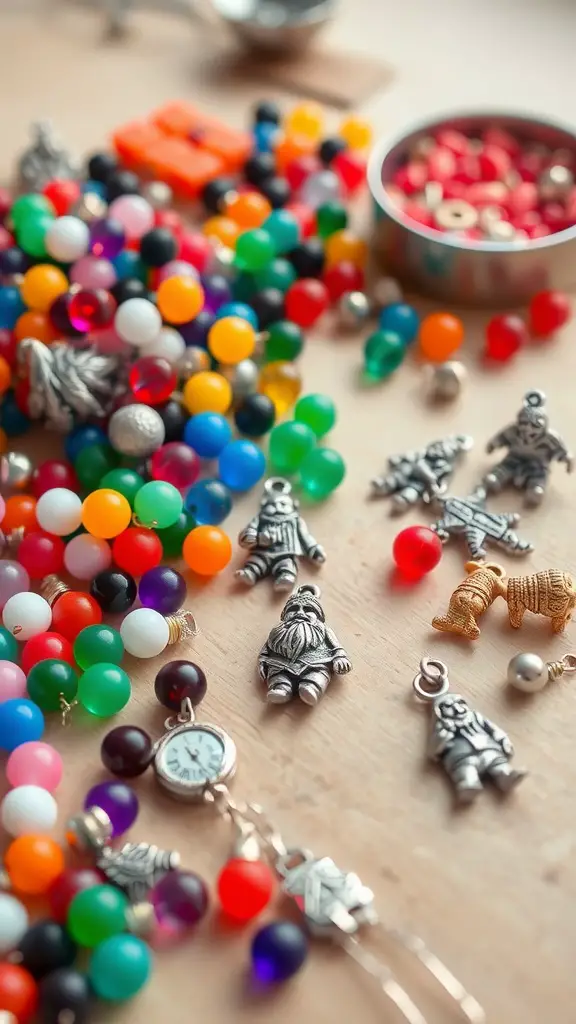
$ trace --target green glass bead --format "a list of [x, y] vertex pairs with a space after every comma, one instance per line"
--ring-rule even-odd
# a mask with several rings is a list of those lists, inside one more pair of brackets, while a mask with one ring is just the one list
[[252, 297], [258, 289], [254, 276], [248, 273], [238, 273], [232, 285], [233, 298], [237, 301], [249, 303]]
[[262, 228], [256, 228], [245, 232], [239, 236], [236, 245], [236, 262], [241, 269], [254, 272], [263, 269], [276, 255], [272, 239], [268, 232]]
[[295, 216], [287, 210], [279, 209], [281, 210], [274, 210], [268, 217], [263, 226], [272, 239], [276, 253], [280, 254], [288, 252], [294, 248], [298, 243], [300, 238], [300, 230], [298, 222]]
[[383, 380], [401, 365], [406, 353], [406, 346], [399, 334], [389, 330], [378, 330], [367, 339], [364, 346], [364, 362], [366, 375], [375, 380]]
[[178, 520], [183, 508], [183, 499], [179, 491], [171, 484], [165, 481], [155, 480], [144, 484], [135, 497], [134, 510], [139, 523], [144, 526], [150, 528], [164, 529], [173, 525]]
[[297, 274], [293, 266], [288, 260], [279, 257], [271, 261], [269, 265], [257, 273], [254, 277], [255, 283], [258, 290], [269, 288], [275, 288], [279, 290], [283, 293], [287, 291], [297, 278]]
[[319, 237], [326, 238], [338, 231], [347, 227], [348, 223], [348, 214], [345, 206], [334, 199], [320, 206], [317, 211], [317, 230]]
[[164, 558], [175, 558], [181, 556], [183, 547], [184, 540], [190, 531], [195, 528], [196, 524], [194, 517], [184, 510], [183, 510], [174, 524], [166, 529], [154, 530], [162, 543]]
[[126, 922], [129, 900], [120, 890], [110, 885], [102, 884], [78, 892], [70, 902], [67, 917], [67, 929], [71, 936], [79, 945], [90, 948], [119, 933], [126, 930]]
[[83, 448], [78, 455], [74, 463], [74, 468], [79, 481], [83, 488], [89, 492], [99, 488], [103, 476], [111, 470], [118, 466], [120, 458], [111, 446], [106, 444], [95, 444]]
[[124, 645], [119, 631], [107, 625], [100, 624], [84, 627], [76, 637], [73, 647], [74, 658], [81, 669], [85, 670], [93, 666], [104, 662], [109, 664], [120, 665], [124, 654]]
[[44, 195], [36, 193], [28, 193], [17, 198], [12, 205], [10, 211], [10, 217], [16, 230], [29, 218], [36, 219], [40, 216], [45, 215], [49, 215], [54, 216], [54, 208], [52, 204]]
[[150, 949], [143, 940], [134, 935], [122, 934], [107, 939], [94, 950], [88, 968], [88, 977], [96, 996], [103, 1000], [112, 1001], [123, 1001], [134, 997], [149, 980], [152, 969], [152, 955]]
[[322, 500], [335, 490], [343, 481], [346, 471], [345, 463], [341, 455], [333, 449], [319, 447], [309, 453], [300, 466], [300, 483], [303, 491], [307, 497], [316, 500]]
[[270, 433], [269, 452], [270, 462], [276, 471], [289, 474], [294, 473], [298, 470], [305, 458], [316, 444], [316, 438], [312, 430], [306, 424], [290, 421], [274, 427]]
[[132, 469], [119, 467], [111, 470], [104, 475], [99, 483], [99, 487], [104, 488], [109, 488], [118, 492], [124, 496], [132, 507], [133, 507], [136, 494], [145, 482], [143, 477], [138, 473]]
[[21, 249], [28, 255], [36, 259], [43, 259], [49, 256], [45, 244], [46, 235], [54, 220], [53, 216], [45, 213], [32, 216], [31, 215], [24, 219], [17, 230], [17, 242]]
[[9, 662], [18, 663], [20, 650], [19, 645], [15, 637], [5, 627], [0, 626], [0, 661], [4, 660]]
[[74, 701], [78, 687], [78, 675], [68, 662], [57, 659], [46, 659], [35, 664], [30, 670], [27, 677], [27, 689], [29, 698], [44, 711], [49, 712], [59, 711], [62, 707], [61, 698], [69, 704]]
[[105, 718], [114, 715], [125, 707], [131, 697], [131, 684], [127, 673], [117, 665], [110, 663], [98, 663], [91, 666], [83, 672], [78, 682], [77, 699], [87, 711], [96, 716]]
[[301, 328], [290, 320], [281, 320], [271, 325], [268, 331], [268, 336], [265, 343], [264, 357], [266, 362], [281, 361], [293, 361], [301, 354], [304, 344], [304, 337]]
[[333, 428], [336, 421], [336, 408], [332, 399], [323, 394], [315, 393], [301, 397], [295, 406], [294, 417], [297, 421], [305, 424], [312, 429], [317, 438], [321, 438]]

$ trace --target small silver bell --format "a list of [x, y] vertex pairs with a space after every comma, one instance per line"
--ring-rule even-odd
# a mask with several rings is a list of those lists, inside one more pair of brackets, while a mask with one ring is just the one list
[[360, 291], [351, 291], [343, 294], [339, 302], [339, 311], [340, 321], [343, 326], [347, 328], [353, 329], [364, 324], [371, 315], [370, 303], [366, 295]]
[[527, 693], [533, 693], [544, 689], [548, 682], [560, 677], [566, 673], [576, 672], [576, 655], [568, 654], [558, 661], [546, 663], [539, 655], [529, 652], [523, 652], [514, 656], [509, 663], [507, 670], [507, 682], [514, 688]]
[[7, 453], [0, 458], [0, 485], [5, 488], [15, 490], [25, 490], [29, 484], [33, 471], [32, 463], [28, 456], [20, 452], [13, 452]]
[[112, 836], [112, 824], [108, 815], [100, 808], [95, 806], [72, 817], [68, 823], [66, 836], [69, 844], [72, 848], [82, 852], [91, 852], [100, 851], [109, 844]]

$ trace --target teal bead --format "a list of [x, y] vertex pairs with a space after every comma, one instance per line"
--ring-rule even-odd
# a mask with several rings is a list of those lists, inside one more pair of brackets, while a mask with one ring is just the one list
[[75, 660], [81, 669], [85, 670], [94, 665], [105, 662], [110, 664], [121, 665], [124, 653], [124, 645], [119, 631], [107, 625], [99, 624], [86, 627], [79, 632], [74, 642], [73, 651]]
[[286, 259], [279, 257], [270, 262], [268, 266], [254, 275], [255, 284], [258, 291], [268, 288], [275, 288], [279, 290], [283, 293], [287, 291], [297, 278], [297, 274], [295, 269], [291, 263]]
[[238, 273], [232, 284], [232, 292], [235, 300], [249, 303], [252, 297], [258, 289], [254, 276], [248, 273]]
[[45, 659], [36, 663], [30, 670], [27, 677], [27, 689], [29, 698], [45, 712], [54, 712], [62, 709], [62, 700], [71, 705], [75, 698], [78, 687], [78, 675], [68, 662], [58, 659]]
[[176, 558], [181, 556], [185, 538], [197, 524], [194, 518], [188, 511], [184, 510], [180, 514], [177, 520], [168, 528], [156, 530], [155, 531], [162, 544], [163, 552], [165, 558]]
[[98, 486], [102, 488], [109, 488], [118, 492], [124, 496], [133, 508], [136, 495], [145, 482], [143, 477], [133, 469], [125, 467], [120, 467], [111, 470], [104, 474]]
[[78, 682], [77, 698], [80, 704], [89, 712], [97, 717], [105, 718], [117, 713], [125, 707], [131, 697], [131, 684], [127, 673], [117, 665], [110, 663], [98, 663], [91, 666], [83, 672]]
[[313, 431], [307, 425], [293, 421], [289, 421], [273, 428], [270, 434], [269, 453], [270, 462], [277, 472], [289, 474], [296, 473], [305, 458], [314, 447], [316, 443], [316, 438]]
[[387, 330], [377, 330], [366, 340], [364, 348], [364, 363], [367, 376], [375, 380], [383, 380], [401, 365], [406, 353], [406, 346], [400, 335], [395, 332]]
[[90, 492], [98, 488], [104, 475], [119, 465], [120, 457], [109, 444], [93, 444], [81, 449], [74, 462], [74, 468], [79, 481], [85, 491]]
[[165, 481], [149, 481], [137, 492], [134, 503], [135, 515], [142, 526], [161, 530], [170, 527], [178, 520], [183, 508], [183, 499], [179, 491], [171, 484]]
[[18, 664], [20, 648], [16, 639], [5, 627], [0, 626], [0, 661], [4, 660]]
[[317, 438], [321, 438], [333, 428], [336, 421], [336, 408], [332, 399], [322, 394], [315, 393], [301, 397], [295, 407], [294, 416], [295, 420], [304, 423], [312, 429]]
[[256, 228], [245, 232], [239, 236], [236, 245], [236, 261], [240, 269], [255, 272], [266, 266], [276, 255], [274, 244], [270, 234], [262, 228]]
[[304, 344], [304, 337], [301, 328], [293, 322], [288, 320], [281, 320], [270, 325], [265, 344], [264, 358], [266, 362], [286, 361], [292, 362], [301, 354]]
[[300, 483], [303, 491], [310, 499], [321, 500], [327, 497], [341, 484], [345, 476], [346, 470], [345, 463], [341, 455], [333, 449], [319, 447], [309, 453], [300, 466]]
[[135, 996], [149, 980], [152, 969], [152, 954], [146, 943], [135, 935], [121, 934], [106, 939], [95, 948], [88, 967], [88, 977], [98, 998], [108, 1001], [125, 1001]]
[[288, 252], [294, 248], [298, 243], [300, 239], [300, 229], [297, 219], [287, 210], [280, 209], [272, 212], [264, 223], [263, 227], [269, 234], [272, 239], [276, 253], [280, 254]]

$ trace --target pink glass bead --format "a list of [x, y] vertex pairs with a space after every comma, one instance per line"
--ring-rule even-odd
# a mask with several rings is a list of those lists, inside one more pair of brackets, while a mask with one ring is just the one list
[[80, 580], [91, 580], [99, 573], [109, 568], [112, 561], [111, 547], [106, 540], [87, 534], [80, 534], [69, 541], [66, 546], [64, 554], [64, 566], [71, 575]]
[[25, 696], [26, 692], [26, 676], [23, 670], [17, 665], [8, 661], [0, 660], [0, 702], [16, 698], [21, 698]]
[[5, 513], [5, 503], [4, 499], [0, 494], [0, 523], [1, 523]]
[[93, 289], [109, 289], [116, 283], [117, 277], [114, 266], [109, 260], [91, 255], [86, 255], [80, 259], [70, 268], [70, 279], [71, 283], [77, 284], [84, 288]]
[[116, 302], [110, 293], [104, 289], [92, 289], [82, 288], [71, 295], [68, 305], [68, 316], [73, 327], [82, 332], [88, 332], [93, 330], [109, 327], [112, 323], [116, 309]]
[[158, 283], [174, 276], [191, 276], [197, 279], [199, 276], [197, 269], [189, 262], [177, 259], [168, 262], [159, 269], [158, 278]]
[[30, 590], [30, 580], [29, 575], [25, 568], [17, 562], [12, 560], [0, 561], [0, 612], [9, 599], [16, 594]]
[[35, 785], [52, 792], [57, 788], [62, 778], [63, 768], [62, 758], [56, 749], [49, 744], [39, 741], [32, 741], [22, 744], [13, 751], [8, 759], [6, 766], [6, 775], [10, 786]]
[[150, 468], [152, 479], [169, 482], [180, 491], [186, 490], [198, 479], [201, 465], [200, 459], [194, 450], [184, 443], [176, 441], [165, 444], [152, 455]]
[[32, 490], [35, 497], [40, 498], [45, 492], [54, 488], [63, 488], [77, 492], [79, 491], [79, 484], [72, 465], [62, 460], [46, 460], [35, 471], [32, 478]]
[[133, 240], [139, 239], [154, 227], [154, 210], [148, 201], [139, 195], [121, 195], [111, 203], [108, 213], [111, 218], [121, 224], [127, 239]]

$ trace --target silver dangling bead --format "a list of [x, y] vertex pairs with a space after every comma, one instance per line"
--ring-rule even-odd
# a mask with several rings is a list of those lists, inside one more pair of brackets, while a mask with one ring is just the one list
[[467, 370], [460, 361], [449, 361], [426, 368], [428, 379], [428, 394], [431, 400], [448, 401], [454, 400], [460, 393], [467, 377]]
[[353, 329], [362, 325], [369, 319], [371, 312], [370, 302], [365, 294], [360, 291], [351, 291], [343, 294], [339, 302], [339, 311], [340, 321], [343, 326], [347, 328]]
[[576, 655], [568, 654], [558, 661], [546, 662], [538, 655], [530, 652], [523, 652], [514, 656], [509, 662], [507, 670], [507, 682], [514, 688], [526, 693], [534, 693], [544, 689], [548, 682], [560, 677], [566, 673], [576, 672]]

